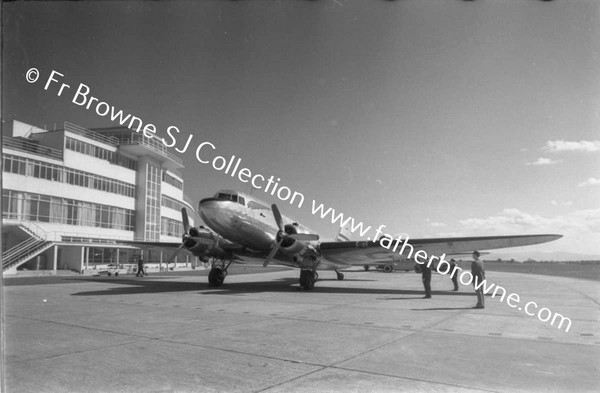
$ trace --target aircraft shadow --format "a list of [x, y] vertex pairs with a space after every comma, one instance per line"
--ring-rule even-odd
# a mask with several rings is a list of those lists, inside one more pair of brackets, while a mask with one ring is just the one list
[[[118, 286], [109, 286], [103, 289], [73, 293], [72, 296], [102, 296], [156, 293], [166, 293], [196, 291], [200, 295], [241, 295], [252, 293], [303, 292], [308, 293], [355, 294], [407, 295], [417, 295], [421, 298], [424, 292], [420, 290], [387, 289], [365, 288], [329, 287], [323, 285], [327, 280], [319, 280], [313, 289], [308, 291], [301, 288], [298, 283], [298, 278], [290, 277], [273, 280], [241, 283], [225, 283], [221, 288], [209, 287], [207, 281], [199, 282], [161, 281], [144, 278], [140, 279], [127, 279], [121, 278], [109, 279], [105, 278], [91, 279], [89, 281], [108, 284], [118, 284]], [[434, 296], [452, 295], [473, 296], [473, 293], [462, 293], [433, 291]], [[388, 298], [385, 300], [405, 300], [410, 298], [402, 297]], [[370, 280], [355, 280], [359, 281], [372, 281]], [[335, 278], [329, 281], [337, 281]]]
[[150, 279], [143, 279], [91, 279], [87, 281], [90, 281], [109, 284], [118, 284], [118, 287], [110, 287], [100, 290], [79, 292], [71, 294], [73, 296], [89, 296], [118, 295], [149, 293], [159, 293], [178, 292], [193, 291], [198, 289], [207, 284], [198, 282], [164, 281], [157, 281]]
[[[431, 292], [433, 297], [438, 296], [475, 296], [475, 292], [464, 292], [444, 291], [433, 291]], [[413, 290], [411, 291], [404, 291], [404, 293], [409, 293], [421, 295], [419, 298], [423, 298], [424, 292], [423, 290]], [[384, 300], [405, 300], [408, 298], [403, 297], [401, 298], [387, 298]]]
[[436, 308], [432, 308], [414, 309], [410, 309], [413, 311], [434, 311], [453, 310], [470, 310], [474, 308], [472, 307], [440, 307]]

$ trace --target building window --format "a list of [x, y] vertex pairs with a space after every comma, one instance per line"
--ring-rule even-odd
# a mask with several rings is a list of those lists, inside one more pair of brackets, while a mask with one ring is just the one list
[[185, 207], [188, 208], [184, 204], [179, 201], [164, 195], [163, 195], [161, 199], [161, 205], [168, 208], [179, 211], [181, 211], [181, 209]]
[[182, 222], [166, 217], [161, 217], [161, 234], [166, 236], [177, 237], [181, 236], [184, 230]]
[[162, 181], [175, 187], [179, 189], [179, 190], [183, 190], [183, 184], [181, 181], [167, 173], [167, 171], [163, 171], [162, 176]]
[[21, 157], [6, 155], [3, 160], [5, 172], [16, 173], [46, 180], [55, 181], [117, 194], [133, 198], [135, 197], [135, 186], [121, 181], [61, 166]]
[[66, 142], [65, 147], [70, 150], [108, 161], [113, 164], [121, 166], [133, 170], [137, 170], [137, 162], [133, 159], [123, 156], [120, 154], [82, 141], [68, 137], [66, 137]]
[[135, 215], [134, 211], [116, 207], [45, 195], [19, 192], [11, 190], [4, 190], [2, 194], [2, 215], [4, 219], [22, 219], [30, 221], [43, 222], [82, 226], [88, 226], [133, 231], [135, 223]]
[[158, 241], [160, 232], [160, 205], [159, 201], [160, 195], [160, 168], [157, 166], [147, 162], [146, 167], [146, 176], [145, 221], [144, 240]]
[[21, 212], [19, 206], [22, 202], [20, 197], [20, 194], [8, 192], [2, 193], [2, 206], [3, 218], [10, 219], [20, 219], [20, 214]]

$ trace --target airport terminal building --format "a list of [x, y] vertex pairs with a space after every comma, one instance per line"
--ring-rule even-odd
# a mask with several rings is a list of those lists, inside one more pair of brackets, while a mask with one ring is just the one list
[[[163, 144], [124, 127], [89, 129], [65, 122], [64, 128], [50, 131], [20, 122], [13, 121], [12, 136], [2, 135], [2, 261], [4, 274], [36, 271], [40, 274], [55, 274], [62, 269], [86, 274], [100, 266], [134, 264], [142, 251], [147, 262], [165, 262], [168, 256], [157, 249], [143, 251], [118, 241], [180, 242], [183, 231], [181, 208], [185, 207], [189, 213], [191, 224], [194, 210], [191, 201], [185, 194], [182, 174], [183, 164], [180, 158], [166, 150]], [[181, 251], [178, 261], [187, 263], [194, 258]]]

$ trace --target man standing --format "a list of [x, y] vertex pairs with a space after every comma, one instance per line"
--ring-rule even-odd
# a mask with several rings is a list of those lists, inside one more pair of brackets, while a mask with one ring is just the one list
[[144, 271], [144, 262], [142, 257], [140, 256], [138, 260], [138, 267], [136, 277], [143, 277], [145, 272]]
[[431, 268], [425, 264], [424, 263], [421, 267], [422, 279], [425, 291], [425, 294], [424, 298], [431, 298]]
[[453, 291], [457, 291], [459, 290], [458, 281], [458, 277], [456, 273], [456, 269], [455, 269], [457, 266], [455, 259], [451, 259], [450, 263], [450, 267], [451, 277], [454, 287]]
[[473, 251], [473, 258], [474, 260], [471, 265], [471, 271], [473, 278], [473, 285], [479, 287], [475, 291], [478, 299], [477, 304], [474, 308], [483, 309], [485, 306], [483, 288], [481, 284], [485, 278], [485, 274], [483, 262], [479, 260], [480, 254], [478, 251]]

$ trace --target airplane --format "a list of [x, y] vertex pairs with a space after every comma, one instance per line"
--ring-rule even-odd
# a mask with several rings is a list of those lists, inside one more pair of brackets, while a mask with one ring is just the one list
[[[412, 258], [407, 258], [403, 256], [396, 255], [394, 259], [377, 262], [373, 262], [365, 263], [363, 267], [366, 272], [373, 268], [377, 270], [382, 270], [387, 273], [390, 273], [394, 271], [410, 271], [412, 270], [416, 273], [421, 273], [421, 264], [419, 264]], [[468, 253], [445, 253], [448, 258], [455, 258], [468, 257], [472, 255], [472, 251]], [[432, 270], [437, 269], [437, 262], [435, 261], [431, 265]], [[480, 252], [480, 256], [491, 254], [489, 252]]]
[[[161, 243], [155, 245], [174, 246], [188, 251], [202, 260], [211, 264], [208, 280], [209, 286], [219, 287], [223, 285], [229, 266], [233, 263], [256, 263], [257, 259], [264, 261], [263, 266], [267, 267], [271, 262], [300, 269], [299, 285], [306, 290], [313, 289], [318, 277], [318, 270], [334, 270], [338, 280], [343, 280], [345, 275], [339, 271], [354, 266], [362, 266], [383, 261], [392, 262], [398, 254], [381, 246], [380, 241], [351, 241], [340, 234], [336, 241], [319, 241], [320, 237], [307, 227], [280, 213], [276, 203], [271, 206], [250, 194], [228, 190], [220, 190], [213, 197], [200, 200], [198, 210], [205, 226], [190, 227], [186, 209], [182, 207], [182, 218], [184, 229], [181, 244]], [[483, 250], [530, 245], [556, 240], [563, 235], [545, 234], [532, 235], [466, 237], [402, 240], [399, 244], [413, 247], [415, 251], [424, 250], [429, 256], [446, 254], [471, 253], [475, 250]]]

